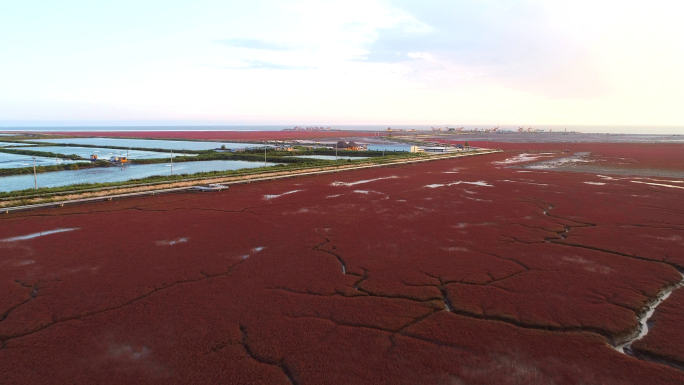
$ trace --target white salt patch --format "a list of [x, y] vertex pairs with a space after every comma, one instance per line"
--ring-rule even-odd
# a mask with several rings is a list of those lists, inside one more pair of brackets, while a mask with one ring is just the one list
[[517, 180], [519, 181], [509, 180], [500, 180], [503, 182], [518, 183], [534, 185], [545, 186], [549, 186], [548, 184], [540, 183], [529, 182], [523, 181]]
[[392, 179], [399, 178], [396, 176], [390, 176], [388, 177], [383, 177], [374, 179], [357, 181], [358, 182], [341, 182], [337, 181], [330, 184], [333, 186], [353, 186], [359, 184], [363, 184], [375, 181], [387, 179]]
[[511, 158], [502, 161], [492, 162], [492, 164], [502, 165], [519, 163], [533, 161], [538, 159], [542, 156], [536, 155], [538, 156], [534, 156], [530, 154], [523, 153]]
[[33, 264], [36, 262], [33, 260], [25, 260], [20, 262], [19, 261], [18, 266], [23, 266], [31, 264]]
[[470, 197], [462, 195], [461, 196], [461, 197], [467, 199], [475, 201], [484, 202], [492, 202], [491, 200], [487, 200], [475, 198]]
[[53, 234], [77, 230], [80, 228], [63, 228], [61, 229], [57, 229], [43, 232], [35, 233], [23, 236], [19, 236], [0, 240], [0, 242], [12, 242], [26, 240]]
[[578, 163], [591, 163], [594, 161], [590, 160], [584, 159], [578, 156], [570, 157], [543, 161], [539, 163], [527, 166], [525, 167], [532, 169], [549, 169], [564, 166], [569, 164]]
[[246, 260], [246, 259], [250, 257], [249, 256], [247, 253], [246, 255], [242, 255], [241, 258], [241, 259]]
[[494, 186], [484, 181], [469, 182], [465, 181], [455, 181], [457, 182], [453, 182], [445, 184], [433, 184], [427, 185], [424, 187], [432, 188], [445, 187], [462, 184], [466, 184], [480, 186], [492, 187]]
[[673, 241], [675, 242], [682, 241], [682, 237], [677, 235], [673, 235], [669, 237], [662, 237], [645, 234], [641, 236], [658, 239], [660, 240]]
[[355, 190], [352, 192], [356, 193], [365, 194], [369, 194], [370, 192], [371, 191], [363, 190]]
[[684, 181], [666, 180], [662, 180], [650, 178], [634, 178], [637, 179], [647, 179], [653, 181], [659, 182], [676, 183], [684, 183]]
[[280, 197], [286, 195], [295, 193], [303, 191], [304, 190], [294, 190], [292, 191], [291, 191], [276, 195], [264, 195], [264, 199], [268, 200]]
[[150, 349], [144, 346], [140, 349], [135, 349], [129, 345], [124, 345], [112, 344], [109, 348], [109, 353], [113, 358], [123, 357], [128, 358], [134, 360], [138, 360], [146, 357], [151, 353]]
[[460, 251], [463, 252], [470, 251], [466, 248], [460, 247], [443, 247], [442, 249], [446, 251], [452, 252], [456, 251]]
[[184, 243], [188, 241], [188, 238], [178, 238], [180, 239], [173, 240], [169, 240], [157, 241], [157, 245], [162, 246], [168, 246], [175, 245], [180, 243]]
[[266, 247], [256, 247], [252, 249], [252, 253], [256, 253], [259, 252], [265, 248]]
[[334, 195], [330, 195], [325, 198], [332, 198], [341, 196], [343, 194], [336, 194]]
[[577, 256], [567, 257], [561, 257], [565, 261], [575, 263], [582, 265], [584, 269], [591, 272], [595, 272], [603, 274], [608, 274], [613, 271], [611, 268], [597, 263], [593, 261]]
[[592, 182], [588, 181], [587, 183], [586, 181], [584, 182], [583, 183], [591, 185], [606, 185], [606, 183], [600, 182]]
[[651, 183], [647, 182], [635, 181], [634, 180], [630, 182], [637, 183], [639, 183], [649, 185], [665, 187], [672, 188], [684, 189], [684, 186], [676, 186], [658, 183]]

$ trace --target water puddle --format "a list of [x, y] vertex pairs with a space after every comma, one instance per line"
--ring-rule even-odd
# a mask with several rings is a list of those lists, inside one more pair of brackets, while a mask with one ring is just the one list
[[187, 242], [188, 240], [188, 238], [179, 238], [175, 240], [170, 240], [156, 241], [157, 245], [162, 246], [170, 246], [178, 244]]
[[13, 237], [0, 240], [0, 242], [13, 242], [31, 239], [39, 237], [58, 233], [74, 231], [80, 228], [62, 228], [53, 230], [30, 234], [29, 235]]
[[292, 191], [291, 191], [283, 193], [276, 195], [264, 195], [264, 199], [268, 200], [280, 197], [286, 195], [295, 193], [300, 192], [305, 190], [294, 190]]
[[492, 164], [501, 165], [513, 164], [520, 163], [529, 162], [537, 160], [542, 157], [541, 154], [537, 155], [533, 155], [525, 153], [517, 155], [516, 156], [502, 161], [492, 162]]
[[367, 180], [363, 180], [354, 182], [341, 182], [337, 181], [330, 184], [333, 186], [353, 186], [355, 185], [369, 183], [375, 181], [387, 179], [392, 179], [399, 178], [396, 176], [390, 176], [388, 177], [384, 177]]
[[469, 182], [463, 181], [455, 181], [457, 182], [453, 182], [445, 184], [435, 184], [425, 185], [424, 187], [432, 188], [447, 187], [462, 184], [466, 184], [479, 186], [488, 187], [492, 187], [494, 186], [484, 181]]
[[649, 321], [658, 306], [664, 301], [676, 290], [684, 286], [684, 275], [682, 275], [683, 280], [677, 284], [665, 289], [652, 301], [647, 305], [642, 314], [638, 316], [638, 321], [639, 325], [635, 334], [632, 338], [621, 344], [614, 347], [619, 352], [627, 354], [631, 354], [631, 345], [636, 341], [640, 340], [648, 334], [649, 330]]
[[528, 182], [520, 180], [501, 180], [501, 182], [517, 183], [534, 185], [543, 186], [549, 186], [549, 184], [540, 183]]
[[684, 186], [677, 186], [659, 183], [652, 183], [648, 182], [636, 181], [632, 180], [631, 182], [633, 183], [637, 183], [649, 185], [664, 187], [673, 188], [684, 189]]
[[587, 152], [579, 152], [572, 155], [572, 156], [542, 161], [526, 165], [519, 166], [519, 167], [529, 169], [557, 169], [563, 167], [573, 166], [577, 164], [586, 163], [592, 163], [593, 161], [586, 158], [591, 153]]
[[465, 196], [465, 195], [461, 195], [461, 197], [466, 199], [481, 202], [493, 202], [490, 200], [481, 199]]

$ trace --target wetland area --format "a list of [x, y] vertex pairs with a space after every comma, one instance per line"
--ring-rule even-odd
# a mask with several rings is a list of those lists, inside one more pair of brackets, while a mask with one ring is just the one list
[[[376, 383], [473, 384], [684, 383], [683, 283], [684, 209], [684, 179], [672, 176], [664, 180], [657, 172], [684, 172], [683, 144], [529, 143], [497, 143], [505, 152], [230, 186], [226, 191], [156, 195], [0, 215], [0, 285], [6, 294], [0, 301], [0, 382], [14, 383], [30, 377], [37, 382], [66, 383], [75, 375], [94, 383], [111, 380], [152, 384], [193, 381], [282, 384]], [[618, 170], [640, 170], [640, 175], [620, 175]], [[597, 163], [602, 169], [577, 169]]]

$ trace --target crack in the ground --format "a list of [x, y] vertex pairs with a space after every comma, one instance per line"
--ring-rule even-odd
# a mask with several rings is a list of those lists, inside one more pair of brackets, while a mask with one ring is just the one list
[[[605, 336], [614, 349], [624, 354], [639, 358], [631, 348], [633, 342], [644, 337], [648, 331], [648, 327], [647, 322], [655, 311], [657, 306], [663, 302], [673, 291], [684, 286], [684, 275], [683, 271], [684, 267], [670, 262], [656, 260], [597, 247], [584, 245], [577, 243], [573, 243], [566, 241], [568, 233], [575, 227], [583, 227], [598, 226], [594, 223], [582, 222], [549, 214], [549, 211], [555, 207], [552, 204], [537, 200], [549, 206], [543, 213], [544, 215], [550, 217], [566, 221], [572, 221], [581, 225], [566, 225], [563, 234], [559, 233], [560, 239], [546, 239], [547, 242], [560, 245], [585, 249], [602, 252], [652, 263], [664, 264], [677, 270], [683, 275], [683, 279], [677, 283], [669, 285], [661, 289], [655, 297], [650, 299], [638, 310], [634, 311], [636, 316], [637, 326], [633, 332], [626, 338], [622, 338], [620, 342]], [[666, 360], [660, 360], [660, 362], [677, 369], [682, 370], [682, 366], [679, 364], [672, 365]], [[608, 299], [606, 299], [606, 302], [619, 306]], [[645, 293], [641, 293], [646, 297], [649, 298]]]
[[653, 263], [662, 264], [672, 267], [679, 271], [681, 271], [684, 267], [677, 264], [672, 263], [662, 260], [658, 260], [624, 253], [612, 250], [605, 249], [593, 246], [589, 246], [576, 243], [572, 243], [567, 241], [551, 241], [550, 243], [571, 247], [581, 248], [615, 255], [624, 257]]
[[684, 227], [678, 227], [677, 225], [665, 226], [656, 226], [640, 224], [617, 224], [618, 227], [627, 227], [646, 228], [664, 230], [671, 230], [684, 231]]
[[347, 273], [347, 263], [340, 255], [329, 250], [323, 249], [323, 246], [331, 242], [330, 238], [324, 237], [324, 241], [316, 245], [312, 249], [315, 251], [323, 252], [333, 256], [337, 259], [341, 266], [342, 273], [346, 275], [351, 275], [359, 277], [361, 276], [359, 274], [351, 273]]
[[449, 312], [453, 312], [453, 307], [450, 301], [446, 292], [446, 287], [445, 289], [446, 284], [442, 277], [443, 276], [437, 276], [429, 274], [430, 273], [423, 272], [426, 276], [430, 277], [439, 281], [439, 285], [434, 285], [440, 292], [442, 295], [442, 299], [444, 303], [444, 310]]
[[311, 319], [329, 322], [337, 326], [355, 328], [367, 329], [389, 334], [388, 338], [391, 344], [388, 351], [394, 346], [394, 338], [399, 336], [426, 342], [438, 346], [451, 348], [463, 351], [470, 351], [466, 347], [449, 344], [445, 343], [445, 342], [423, 337], [418, 335], [406, 332], [407, 328], [421, 322], [440, 311], [439, 309], [422, 316], [415, 319], [398, 329], [392, 329], [360, 324], [348, 323], [343, 322], [324, 317], [304, 316], [299, 317], [295, 316], [285, 316], [292, 319]]
[[323, 294], [310, 291], [299, 291], [283, 287], [274, 287], [269, 290], [282, 291], [292, 294], [325, 297], [341, 297], [348, 298], [371, 297], [396, 300], [404, 300], [421, 303], [428, 303], [443, 299], [440, 297], [433, 297], [426, 299], [419, 299], [407, 296], [395, 295], [388, 295], [372, 293], [373, 292], [359, 290], [358, 295], [351, 295], [346, 293], [338, 292], [331, 294]]
[[251, 349], [248, 338], [247, 334], [246, 329], [242, 324], [239, 327], [241, 334], [241, 342], [244, 349], [248, 356], [252, 359], [262, 364], [274, 366], [278, 367], [283, 373], [288, 381], [293, 385], [297, 385], [296, 376], [294, 376], [289, 367], [285, 364], [284, 359], [276, 362], [267, 360], [260, 357]]
[[[450, 312], [461, 316], [489, 321], [503, 322], [514, 326], [518, 328], [530, 329], [546, 331], [561, 332], [578, 332], [598, 334], [610, 341], [614, 338], [605, 331], [599, 328], [575, 327], [568, 327], [527, 323], [514, 318], [501, 316], [480, 314], [470, 312], [454, 307], [449, 300], [446, 291], [446, 286], [450, 284], [460, 284], [460, 282], [453, 282], [445, 281], [442, 277], [423, 272], [427, 276], [437, 280], [440, 282], [439, 286], [435, 285], [443, 295], [444, 299], [445, 309]], [[522, 274], [523, 272], [517, 273]], [[495, 286], [493, 287], [500, 288]]]
[[59, 318], [53, 317], [52, 322], [40, 326], [26, 332], [9, 335], [0, 335], [0, 343], [5, 344], [7, 341], [26, 336], [42, 331], [54, 325], [69, 321], [78, 320], [93, 316], [107, 312], [121, 309], [153, 295], [164, 290], [181, 285], [229, 275], [238, 266], [247, 260], [241, 260], [227, 267], [227, 271], [222, 273], [208, 274], [200, 271], [201, 277], [177, 281], [154, 289], [144, 294], [118, 305], [83, 313], [76, 316], [71, 316]]
[[682, 360], [678, 360], [656, 354], [652, 352], [648, 352], [641, 350], [635, 351], [631, 350], [630, 355], [631, 355], [638, 359], [655, 363], [668, 366], [679, 370], [684, 371], [684, 363]]
[[533, 244], [542, 244], [546, 242], [544, 241], [525, 241], [517, 238], [517, 237], [506, 235], [501, 235], [501, 237], [511, 239], [507, 241], [504, 242], [512, 244], [519, 243], [528, 245]]
[[658, 305], [665, 301], [674, 291], [684, 286], [684, 274], [682, 274], [682, 280], [675, 284], [669, 286], [660, 290], [656, 297], [647, 302], [647, 303], [637, 314], [638, 327], [627, 341], [614, 347], [615, 349], [623, 353], [631, 355], [635, 355], [631, 345], [638, 340], [646, 336], [650, 328], [648, 324]]
[[3, 322], [8, 317], [11, 312], [28, 303], [32, 300], [38, 297], [38, 292], [40, 288], [40, 284], [43, 283], [56, 282], [54, 281], [47, 281], [39, 282], [32, 284], [26, 283], [20, 280], [16, 280], [14, 281], [24, 288], [27, 288], [31, 290], [29, 294], [28, 293], [28, 298], [13, 306], [7, 309], [4, 313], [0, 314], [0, 322]]

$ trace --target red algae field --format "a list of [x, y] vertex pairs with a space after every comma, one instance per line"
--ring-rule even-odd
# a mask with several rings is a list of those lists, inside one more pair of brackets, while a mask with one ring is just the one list
[[518, 144], [517, 149], [551, 151], [547, 154], [510, 152], [234, 186], [221, 192], [162, 195], [2, 215], [0, 225], [0, 383], [50, 384], [217, 384], [684, 384], [684, 288], [680, 291], [684, 261], [684, 179], [515, 168], [529, 162], [569, 156], [561, 150], [588, 151], [619, 167], [620, 158], [633, 160], [631, 168], [684, 170], [681, 145], [671, 158], [658, 145], [556, 144]]

